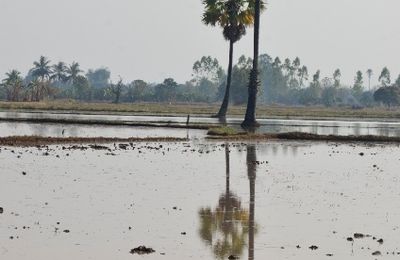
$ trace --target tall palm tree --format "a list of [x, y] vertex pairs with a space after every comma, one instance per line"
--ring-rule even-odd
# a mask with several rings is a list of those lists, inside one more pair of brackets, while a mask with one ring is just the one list
[[50, 78], [52, 72], [50, 64], [51, 61], [47, 58], [43, 56], [41, 56], [39, 60], [34, 62], [34, 66], [30, 71], [33, 77], [38, 78], [42, 81], [46, 81], [45, 80]]
[[226, 117], [229, 101], [230, 89], [232, 76], [233, 58], [233, 54], [234, 44], [244, 36], [246, 32], [246, 27], [253, 24], [254, 16], [254, 10], [252, 5], [247, 2], [255, 0], [203, 0], [203, 4], [205, 5], [205, 9], [202, 21], [207, 25], [215, 26], [218, 25], [223, 28], [223, 35], [226, 40], [229, 41], [229, 60], [227, 82], [223, 101], [219, 111], [216, 117], [222, 118]]
[[67, 77], [66, 73], [67, 71], [67, 67], [65, 63], [61, 61], [52, 66], [52, 74], [50, 78], [52, 80], [54, 80], [60, 82], [66, 82], [66, 77]]
[[254, 0], [249, 2], [249, 8], [254, 8], [254, 47], [253, 62], [253, 66], [252, 70], [250, 74], [250, 80], [248, 90], [248, 99], [246, 113], [245, 118], [241, 125], [244, 128], [254, 128], [260, 126], [256, 120], [256, 107], [258, 87], [260, 83], [258, 79], [258, 68], [259, 46], [259, 41], [260, 19], [260, 13], [263, 5], [263, 1], [259, 0]]

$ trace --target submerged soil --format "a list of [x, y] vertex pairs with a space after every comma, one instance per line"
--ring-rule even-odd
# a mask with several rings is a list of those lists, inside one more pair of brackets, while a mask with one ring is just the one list
[[209, 132], [208, 139], [212, 140], [243, 141], [256, 140], [256, 141], [276, 139], [282, 140], [313, 141], [321, 141], [344, 142], [372, 142], [395, 143], [400, 143], [400, 137], [379, 136], [371, 135], [361, 135], [357, 136], [353, 135], [344, 136], [338, 135], [322, 135], [307, 133], [299, 132], [277, 133], [258, 134], [244, 133], [222, 135], [214, 134]]
[[140, 138], [136, 137], [124, 138], [95, 137], [53, 137], [31, 136], [11, 136], [7, 137], [0, 137], [0, 145], [7, 146], [32, 146], [43, 145], [66, 144], [84, 144], [109, 143], [114, 143], [121, 142], [119, 143], [155, 142], [180, 142], [187, 141], [187, 138], [167, 137], [146, 137]]
[[[400, 143], [400, 137], [373, 136], [369, 135], [363, 136], [356, 136], [320, 135], [297, 132], [293, 132], [291, 133], [263, 134], [253, 134], [245, 133], [222, 135], [218, 135], [212, 134], [207, 137], [208, 140], [231, 141], [258, 141], [285, 140], [308, 141], [350, 142], [379, 143]], [[131, 137], [125, 138], [103, 137], [53, 137], [31, 136], [9, 136], [7, 137], [0, 137], [0, 145], [7, 146], [34, 146], [43, 145], [66, 144], [71, 144], [75, 143], [79, 144], [114, 143], [154, 142], [184, 142], [189, 140], [189, 138], [169, 137]]]

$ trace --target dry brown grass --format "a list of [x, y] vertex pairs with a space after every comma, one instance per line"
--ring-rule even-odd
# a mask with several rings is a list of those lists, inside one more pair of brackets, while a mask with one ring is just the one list
[[[218, 110], [220, 104], [185, 104], [153, 103], [135, 103], [131, 104], [125, 103], [121, 104], [103, 103], [83, 103], [75, 101], [61, 100], [56, 101], [30, 102], [0, 102], [0, 109], [4, 110], [25, 111], [57, 111], [77, 113], [94, 113], [117, 114], [154, 115], [174, 116], [172, 115], [186, 115], [209, 116], [215, 114]], [[335, 108], [329, 108], [317, 106], [315, 107], [298, 107], [276, 106], [259, 106], [257, 110], [257, 116], [260, 118], [329, 118], [337, 117], [344, 118], [361, 118], [400, 119], [400, 109], [387, 109], [379, 107], [359, 109], [354, 109], [345, 107]], [[231, 106], [228, 113], [231, 116], [243, 116], [245, 112], [245, 106]]]

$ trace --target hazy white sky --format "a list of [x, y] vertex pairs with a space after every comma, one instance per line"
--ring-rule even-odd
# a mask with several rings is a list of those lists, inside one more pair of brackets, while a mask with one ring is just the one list
[[[227, 64], [228, 44], [224, 41], [219, 28], [206, 27], [201, 22], [202, 7], [201, 0], [60, 0], [0, 0], [0, 78], [9, 70], [14, 68], [26, 73], [34, 62], [41, 54], [56, 62], [61, 60], [67, 62], [78, 61], [84, 69], [106, 66], [111, 70], [114, 78], [120, 75], [127, 81], [140, 78], [150, 82], [159, 81], [171, 76], [181, 82], [190, 79], [192, 64], [203, 55], [210, 55], [218, 58], [223, 66]], [[344, 81], [351, 83], [357, 70], [366, 71], [369, 67], [374, 70], [376, 79], [384, 66], [388, 66], [394, 80], [400, 72], [400, 23], [398, 19], [400, 0], [269, 0], [268, 9], [262, 16], [261, 26], [261, 52], [276, 56], [293, 58], [299, 56], [304, 64], [308, 65], [311, 75], [318, 67], [324, 76], [330, 76], [335, 68], [341, 68]], [[235, 60], [242, 54], [252, 55], [252, 33], [249, 29], [247, 36], [236, 45]]]

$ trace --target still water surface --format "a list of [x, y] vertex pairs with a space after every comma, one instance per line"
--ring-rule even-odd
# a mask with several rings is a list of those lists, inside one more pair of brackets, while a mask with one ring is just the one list
[[50, 137], [117, 137], [121, 138], [138, 137], [142, 138], [149, 137], [170, 137], [187, 138], [185, 137], [194, 138], [203, 137], [207, 131], [191, 129], [178, 129], [162, 127], [163, 128], [147, 127], [117, 126], [103, 125], [66, 124], [44, 123], [15, 122], [0, 122], [0, 137], [13, 136], [23, 136], [28, 135]]
[[[304, 132], [316, 134], [332, 135], [370, 135], [393, 136], [400, 137], [400, 122], [390, 122], [366, 121], [355, 119], [351, 121], [343, 121], [342, 119], [324, 120], [266, 119], [258, 119], [261, 127], [256, 131], [266, 133], [289, 132]], [[0, 119], [14, 118], [25, 119], [45, 119], [82, 120], [94, 120], [106, 122], [113, 121], [124, 123], [163, 122], [161, 123], [186, 124], [186, 117], [139, 116], [102, 115], [89, 115], [61, 113], [33, 113], [11, 112], [0, 112]], [[190, 122], [200, 124], [216, 124], [220, 123], [217, 119], [201, 117], [191, 117]], [[242, 118], [229, 118], [225, 123], [241, 131], [240, 125]], [[6, 126], [0, 123], [0, 134], [7, 132]], [[22, 123], [14, 123], [15, 127], [28, 128]], [[77, 133], [82, 132], [74, 125]], [[30, 131], [26, 131], [26, 135], [30, 135]], [[103, 129], [113, 129], [111, 126]], [[56, 131], [54, 134], [61, 133]], [[46, 128], [45, 124], [42, 128]]]
[[[291, 142], [258, 143], [161, 143], [135, 144], [126, 150], [109, 145], [112, 152], [105, 150], [69, 150], [56, 145], [49, 148], [0, 148], [0, 207], [4, 207], [4, 213], [0, 215], [0, 259], [57, 259], [61, 260], [80, 259], [226, 259], [232, 254], [245, 259], [375, 259], [370, 254], [379, 250], [383, 256], [379, 259], [392, 259], [399, 250], [400, 224], [400, 178], [398, 174], [400, 163], [400, 147], [393, 145], [367, 145]], [[141, 244], [155, 249], [156, 253], [146, 256], [129, 255], [129, 250]], [[370, 237], [349, 242], [347, 238], [358, 232], [384, 239], [381, 245]], [[312, 245], [318, 246], [318, 250], [309, 250]]]

